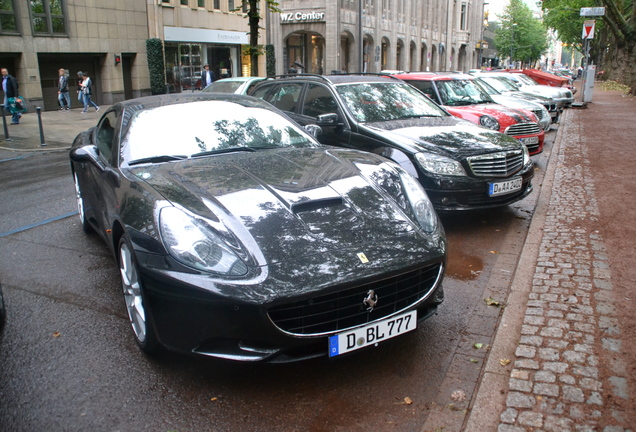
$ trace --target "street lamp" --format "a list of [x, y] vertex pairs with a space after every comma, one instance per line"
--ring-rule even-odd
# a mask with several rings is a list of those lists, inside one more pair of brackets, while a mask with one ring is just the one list
[[517, 25], [517, 23], [513, 23], [512, 25], [511, 23], [511, 38], [510, 57], [510, 61], [511, 65], [513, 63], [513, 59], [514, 35], [514, 29]]

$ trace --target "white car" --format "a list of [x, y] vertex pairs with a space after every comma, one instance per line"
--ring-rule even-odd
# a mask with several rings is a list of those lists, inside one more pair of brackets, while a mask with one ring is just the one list
[[256, 84], [265, 79], [264, 77], [234, 77], [217, 80], [203, 90], [203, 92], [226, 93], [230, 93], [246, 95]]

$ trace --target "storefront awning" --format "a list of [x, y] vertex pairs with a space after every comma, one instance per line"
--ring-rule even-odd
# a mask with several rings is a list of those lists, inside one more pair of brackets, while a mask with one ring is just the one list
[[164, 40], [167, 42], [187, 42], [206, 43], [229, 44], [249, 44], [249, 35], [245, 32], [227, 31], [191, 28], [169, 27], [164, 27]]

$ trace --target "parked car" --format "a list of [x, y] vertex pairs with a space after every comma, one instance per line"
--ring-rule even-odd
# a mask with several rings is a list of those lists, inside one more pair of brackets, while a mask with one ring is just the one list
[[203, 90], [201, 92], [231, 93], [247, 95], [252, 88], [259, 82], [266, 78], [260, 77], [233, 77], [231, 78], [226, 78], [215, 81]]
[[548, 111], [552, 120], [552, 123], [557, 123], [563, 110], [563, 106], [559, 106], [552, 98], [534, 93], [520, 91], [516, 81], [509, 79], [502, 75], [487, 75], [482, 73], [476, 76], [476, 78], [479, 83], [483, 82], [490, 86], [503, 95], [510, 96], [525, 100], [542, 104]]
[[543, 152], [544, 137], [545, 133], [539, 124], [538, 118], [530, 111], [522, 109], [512, 109], [498, 104], [480, 87], [473, 82], [472, 76], [463, 74], [447, 73], [416, 72], [396, 75], [396, 77], [412, 85], [427, 95], [435, 102], [442, 106], [452, 114], [476, 124], [517, 138], [527, 146], [531, 155]]
[[498, 72], [491, 72], [486, 74], [480, 74], [480, 77], [487, 76], [499, 76], [504, 78], [513, 84], [518, 90], [552, 98], [556, 102], [558, 106], [565, 108], [570, 107], [574, 100], [573, 92], [565, 88], [540, 85], [530, 77], [522, 73]]
[[106, 111], [97, 125], [77, 136], [69, 153], [80, 218], [84, 231], [97, 231], [114, 254], [120, 270], [125, 302], [136, 341], [143, 351], [152, 352], [161, 345], [177, 351], [240, 361], [285, 362], [318, 356], [343, 354], [415, 330], [418, 322], [432, 315], [443, 300], [442, 281], [446, 258], [446, 240], [442, 226], [421, 185], [403, 169], [384, 158], [369, 153], [324, 146], [270, 104], [247, 96], [200, 93], [149, 97], [117, 103]]
[[507, 205], [526, 197], [532, 190], [533, 165], [526, 147], [510, 136], [480, 127], [451, 115], [433, 102], [417, 89], [392, 76], [356, 75], [301, 75], [266, 80], [260, 83], [252, 93], [276, 106], [302, 125], [318, 124], [324, 132], [317, 137], [323, 143], [367, 151], [384, 156], [396, 162], [420, 181], [437, 210], [448, 211], [498, 207]]
[[552, 122], [551, 116], [545, 107], [539, 103], [508, 95], [502, 94], [486, 82], [478, 78], [473, 78], [473, 82], [477, 84], [494, 102], [505, 107], [524, 110], [533, 112], [537, 118], [541, 127], [545, 131], [549, 130]]

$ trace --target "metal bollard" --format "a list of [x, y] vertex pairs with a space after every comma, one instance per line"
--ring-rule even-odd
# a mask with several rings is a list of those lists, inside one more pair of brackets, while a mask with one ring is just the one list
[[45, 142], [43, 130], [41, 115], [41, 107], [36, 107], [37, 115], [38, 116], [39, 130], [40, 136], [41, 146], [45, 146], [47, 145]]
[[1, 108], [2, 113], [2, 117], [3, 125], [4, 129], [5, 141], [11, 141], [10, 137], [9, 139], [9, 134], [7, 126], [6, 118], [5, 113], [5, 108], [3, 104]]

